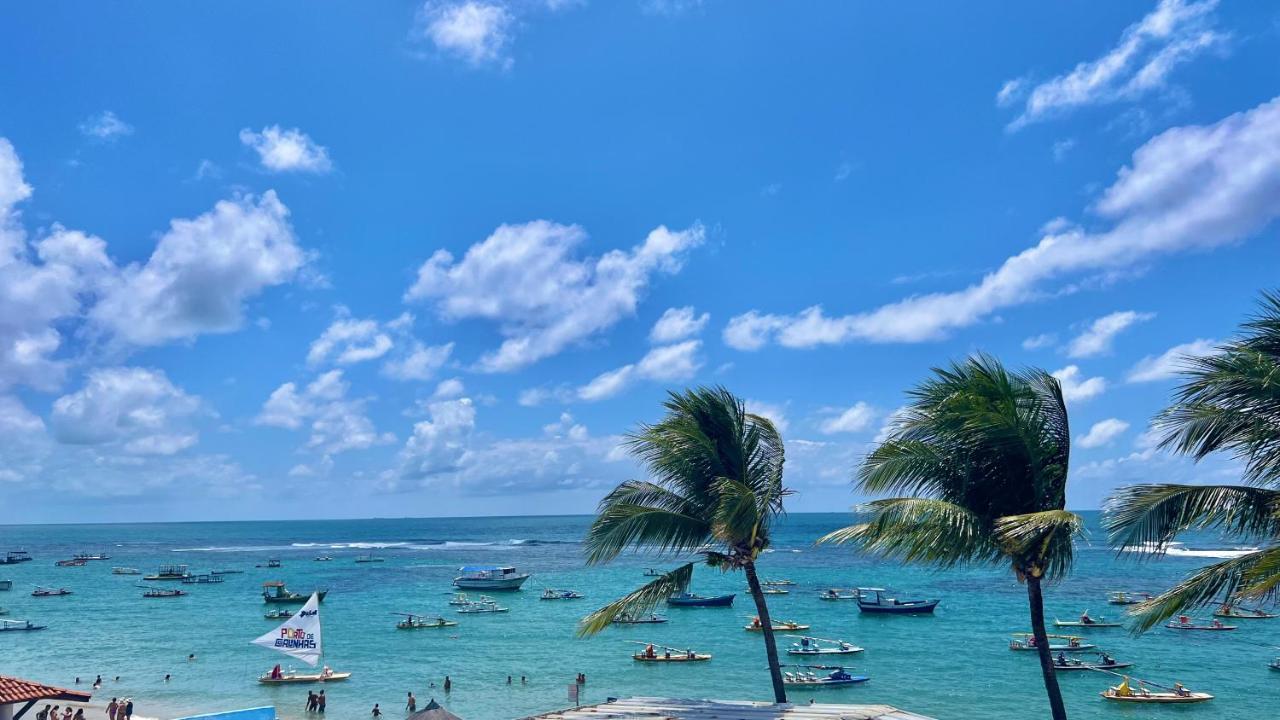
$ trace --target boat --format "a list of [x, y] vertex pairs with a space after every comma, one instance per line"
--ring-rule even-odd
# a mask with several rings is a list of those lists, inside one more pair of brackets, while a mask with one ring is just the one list
[[439, 616], [429, 618], [426, 616], [407, 613], [391, 613], [405, 618], [396, 624], [397, 629], [414, 629], [437, 628], [453, 627], [459, 624], [455, 621], [451, 621]]
[[62, 596], [73, 594], [72, 592], [65, 588], [56, 588], [58, 589], [38, 587], [31, 593], [31, 597], [39, 597]]
[[136, 568], [122, 567], [112, 567], [112, 574], [117, 575], [140, 575], [141, 571]]
[[[776, 620], [772, 622], [772, 629], [776, 632], [801, 631], [810, 629], [811, 625], [797, 623], [793, 621], [778, 621]], [[763, 626], [758, 616], [752, 616], [751, 621], [744, 629], [751, 632], [763, 632]]]
[[582, 594], [572, 590], [557, 590], [550, 588], [546, 588], [539, 599], [547, 600], [580, 599], [584, 597]]
[[920, 599], [902, 600], [885, 595], [888, 591], [882, 588], [855, 588], [856, 600], [861, 612], [868, 613], [891, 614], [932, 614], [941, 600], [937, 599], [930, 600]]
[[294, 613], [294, 611], [283, 609], [274, 609], [276, 610], [271, 610], [265, 613], [263, 617], [270, 620], [281, 620], [290, 618]]
[[1280, 671], [1280, 657], [1276, 657], [1268, 666], [1273, 670]]
[[516, 568], [507, 566], [465, 566], [459, 569], [462, 574], [454, 579], [453, 584], [461, 589], [496, 591], [518, 591], [525, 581], [529, 579], [530, 574], [518, 572]]
[[786, 595], [790, 593], [790, 591], [781, 587], [765, 586], [761, 590], [762, 594], [769, 595]]
[[0, 564], [9, 565], [32, 561], [33, 559], [27, 551], [8, 551], [4, 558], [0, 558]]
[[632, 656], [635, 661], [656, 663], [671, 662], [680, 663], [691, 662], [708, 661], [712, 659], [712, 655], [708, 653], [698, 653], [691, 649], [684, 649], [637, 641], [630, 642], [646, 646], [643, 650], [636, 652]]
[[[1097, 644], [1087, 643], [1079, 636], [1049, 634], [1050, 642], [1049, 648], [1051, 652], [1078, 652], [1095, 649]], [[1016, 651], [1037, 651], [1033, 633], [1016, 633], [1009, 644], [1009, 649]], [[1068, 641], [1065, 643], [1053, 644], [1053, 639], [1062, 639]]]
[[1152, 599], [1153, 596], [1149, 593], [1143, 592], [1112, 591], [1109, 595], [1108, 604], [1121, 605], [1134, 605]]
[[110, 559], [110, 555], [99, 553], [78, 553], [72, 557], [75, 559], [87, 561], [100, 561]]
[[379, 563], [384, 562], [384, 558], [378, 557], [370, 553], [365, 555], [357, 556], [354, 561], [356, 563]]
[[822, 592], [819, 597], [822, 600], [834, 601], [837, 600], [858, 600], [858, 593], [854, 590], [842, 593], [838, 588], [830, 588]]
[[1209, 693], [1189, 691], [1180, 684], [1175, 684], [1174, 688], [1170, 690], [1152, 692], [1146, 688], [1147, 683], [1139, 679], [1139, 686], [1136, 690], [1130, 686], [1130, 679], [1124, 675], [1122, 682], [1119, 686], [1113, 686], [1102, 692], [1101, 696], [1105, 699], [1120, 702], [1160, 704], [1185, 704], [1202, 702], [1210, 700], [1215, 697]]
[[761, 585], [768, 586], [778, 587], [785, 586], [793, 586], [797, 583], [789, 579], [767, 579], [762, 581]]
[[325, 556], [316, 556], [313, 560], [317, 562], [327, 562], [333, 560], [332, 556], [323, 555]]
[[708, 597], [686, 592], [669, 596], [666, 601], [669, 606], [678, 607], [731, 607], [736, 594]]
[[47, 625], [37, 625], [28, 620], [6, 620], [0, 619], [0, 632], [32, 631], [46, 629]]
[[86, 565], [88, 562], [82, 559], [74, 558], [72, 559], [60, 560], [55, 562], [55, 566], [60, 567], [81, 567]]
[[265, 564], [256, 564], [255, 568], [277, 569], [283, 567], [279, 558], [269, 558]]
[[1224, 604], [1213, 613], [1214, 617], [1237, 619], [1269, 619], [1280, 617], [1280, 615], [1269, 613], [1257, 608], [1243, 608], [1229, 604]]
[[1166, 623], [1165, 627], [1174, 630], [1228, 631], [1238, 629], [1237, 625], [1227, 625], [1216, 619], [1212, 620], [1209, 624], [1198, 624], [1187, 615], [1181, 615], [1176, 619]]
[[643, 576], [648, 577], [659, 577], [665, 575], [662, 571], [652, 568], [646, 568], [643, 573]]
[[471, 604], [473, 601], [469, 599], [466, 593], [459, 592], [455, 594], [453, 598], [448, 601], [448, 604], [456, 606], [463, 606]]
[[1093, 628], [1106, 628], [1121, 627], [1123, 623], [1117, 622], [1108, 622], [1104, 617], [1092, 618], [1087, 610], [1080, 615], [1079, 620], [1073, 621], [1063, 621], [1055, 618], [1054, 625], [1058, 627]]
[[1114, 670], [1133, 666], [1133, 662], [1119, 662], [1104, 653], [1100, 653], [1099, 662], [1088, 662], [1074, 658], [1069, 658], [1060, 653], [1053, 658], [1053, 667], [1057, 671]]
[[259, 683], [270, 685], [335, 682], [347, 680], [352, 674], [348, 672], [336, 672], [324, 664], [320, 612], [321, 593], [315, 592], [308, 598], [300, 609], [277, 628], [253, 640], [252, 644], [263, 646], [297, 659], [312, 667], [322, 665], [320, 672], [311, 673], [283, 670], [278, 663], [272, 670], [258, 678]]
[[243, 570], [227, 569], [220, 569], [216, 570], [211, 570], [209, 574], [215, 575], [242, 574], [245, 572]]
[[182, 579], [182, 584], [212, 584], [221, 583], [225, 581], [224, 577], [220, 575], [208, 574], [192, 575]]
[[150, 581], [179, 581], [190, 576], [187, 565], [164, 565], [159, 567], [155, 573], [151, 575], [144, 576], [143, 580]]
[[13, 583], [12, 580], [0, 580], [0, 591], [11, 591]]
[[[288, 590], [283, 581], [268, 581], [263, 584], [263, 598], [266, 603], [284, 604], [303, 603], [307, 601], [310, 596], [297, 593]], [[313, 594], [318, 598], [318, 602], [323, 601], [327, 594], [327, 590], [317, 590]]]
[[483, 598], [479, 601], [473, 602], [465, 606], [459, 608], [456, 612], [464, 614], [503, 613], [508, 612], [509, 608], [499, 606], [496, 602], [491, 599], [485, 599]]
[[146, 589], [142, 596], [143, 598], [172, 598], [186, 596], [188, 592], [180, 589], [172, 588], [149, 588], [145, 586], [138, 586]]
[[627, 613], [623, 613], [616, 616], [612, 622], [614, 624], [657, 624], [669, 622], [665, 616], [655, 614], [651, 614], [644, 616], [634, 616]]
[[815, 666], [798, 666], [822, 670], [830, 670], [828, 674], [820, 675], [811, 671], [783, 672], [783, 682], [785, 686], [813, 688], [818, 687], [844, 686], [867, 682], [870, 678], [865, 675], [851, 675], [843, 667], [833, 666], [817, 665]]
[[865, 649], [842, 640], [834, 640], [818, 638], [810, 636], [791, 636], [799, 638], [799, 642], [793, 644], [786, 652], [791, 655], [840, 655], [855, 654], [863, 651]]

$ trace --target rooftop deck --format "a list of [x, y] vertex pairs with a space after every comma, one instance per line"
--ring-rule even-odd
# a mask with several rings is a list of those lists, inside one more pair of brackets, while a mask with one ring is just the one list
[[567, 709], [530, 717], [523, 720], [933, 720], [927, 717], [885, 705], [812, 704], [802, 703], [779, 705], [762, 702], [691, 699], [675, 699], [652, 697], [632, 697], [612, 702]]

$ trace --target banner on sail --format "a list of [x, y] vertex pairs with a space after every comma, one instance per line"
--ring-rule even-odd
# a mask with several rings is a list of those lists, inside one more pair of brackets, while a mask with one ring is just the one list
[[322, 655], [322, 642], [318, 594], [313, 593], [300, 610], [274, 630], [263, 635], [251, 643], [270, 648], [313, 666], [318, 664]]

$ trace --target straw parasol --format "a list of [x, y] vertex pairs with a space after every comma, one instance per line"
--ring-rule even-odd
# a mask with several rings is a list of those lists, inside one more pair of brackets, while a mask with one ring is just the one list
[[409, 716], [406, 720], [462, 720], [458, 716], [450, 712], [437, 703], [434, 699], [431, 699], [423, 709]]

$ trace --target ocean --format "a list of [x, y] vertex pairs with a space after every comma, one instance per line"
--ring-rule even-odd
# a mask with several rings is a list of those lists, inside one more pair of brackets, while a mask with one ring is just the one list
[[[578, 672], [587, 675], [581, 703], [638, 695], [768, 700], [771, 694], [760, 634], [743, 631], [753, 611], [742, 575], [697, 569], [692, 590], [704, 594], [739, 593], [733, 608], [658, 609], [671, 619], [664, 625], [615, 626], [590, 639], [576, 638], [575, 623], [584, 614], [644, 583], [644, 568], [675, 566], [646, 555], [629, 555], [603, 567], [585, 567], [581, 542], [590, 516], [144, 524], [0, 526], [0, 552], [25, 548], [35, 561], [0, 567], [0, 578], [14, 581], [13, 591], [0, 593], [8, 619], [27, 619], [50, 626], [42, 632], [0, 634], [0, 673], [83, 689], [99, 674], [107, 681], [94, 702], [131, 695], [141, 716], [159, 717], [272, 704], [283, 718], [302, 718], [308, 686], [265, 687], [254, 678], [287, 658], [249, 642], [276, 625], [262, 617], [261, 584], [282, 579], [293, 591], [330, 590], [321, 610], [327, 664], [354, 674], [349, 681], [325, 686], [330, 718], [366, 718], [376, 702], [389, 717], [402, 717], [406, 693], [413, 691], [421, 707], [432, 697], [466, 720], [510, 719], [572, 705], [567, 692]], [[814, 546], [815, 538], [850, 521], [842, 514], [789, 514], [775, 533], [774, 547], [761, 561], [761, 577], [792, 579], [790, 594], [768, 597], [774, 618], [812, 624], [812, 636], [851, 641], [867, 650], [852, 657], [852, 672], [872, 677], [863, 686], [790, 692], [794, 702], [885, 703], [939, 718], [982, 720], [1048, 717], [1035, 654], [1008, 650], [1011, 634], [1029, 630], [1025, 591], [1004, 568], [933, 571], [864, 557], [849, 547]], [[1125, 629], [1091, 630], [1086, 636], [1118, 659], [1135, 662], [1133, 676], [1214, 693], [1217, 699], [1196, 707], [1118, 707], [1098, 695], [1117, 678], [1089, 671], [1059, 674], [1071, 718], [1267, 718], [1280, 716], [1280, 674], [1266, 665], [1280, 650], [1280, 620], [1240, 620], [1235, 632], [1181, 632], [1160, 628], [1134, 638]], [[1098, 513], [1087, 513], [1090, 538], [1081, 544], [1073, 577], [1046, 590], [1047, 618], [1072, 619], [1084, 610], [1113, 619], [1121, 610], [1105, 601], [1110, 590], [1158, 591], [1237, 546], [1216, 537], [1190, 536], [1176, 554], [1142, 562], [1107, 548]], [[447, 603], [460, 565], [510, 564], [534, 574], [522, 592], [494, 594], [509, 613], [459, 616]], [[860, 615], [854, 602], [818, 600], [824, 587], [893, 587], [904, 597], [942, 598], [934, 616], [884, 617]], [[191, 591], [179, 599], [143, 599], [140, 577], [112, 575], [115, 565], [150, 571], [177, 562], [198, 574], [221, 568], [244, 571], [214, 585], [163, 584]], [[687, 665], [647, 665], [632, 660], [636, 640], [711, 652], [714, 660]], [[397, 612], [438, 614], [460, 621], [451, 629], [396, 630]], [[112, 558], [66, 569], [53, 564], [76, 553], [107, 553]], [[582, 600], [542, 601], [544, 587], [579, 590]], [[34, 599], [29, 592], [37, 585], [69, 588], [71, 596]], [[371, 552], [385, 562], [356, 564], [355, 556]], [[280, 558], [283, 568], [258, 569], [268, 558]], [[448, 695], [439, 687], [447, 674], [454, 684]]]

